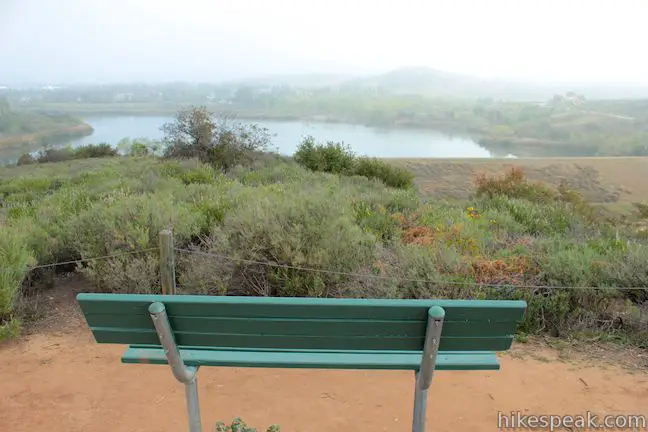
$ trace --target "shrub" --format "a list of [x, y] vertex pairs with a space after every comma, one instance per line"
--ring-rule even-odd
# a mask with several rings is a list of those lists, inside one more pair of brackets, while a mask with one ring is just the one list
[[4, 327], [3, 333], [15, 328], [19, 321], [14, 321], [15, 317], [12, 316], [21, 285], [28, 272], [28, 267], [34, 264], [34, 259], [28, 248], [23, 234], [19, 234], [18, 230], [9, 230], [4, 227], [0, 231], [0, 261], [2, 264], [2, 268], [0, 272], [0, 326]]
[[39, 163], [48, 163], [66, 161], [74, 158], [74, 151], [69, 147], [61, 149], [46, 149], [39, 151], [35, 159]]
[[[244, 421], [239, 418], [235, 418], [231, 424], [227, 425], [222, 422], [217, 422], [215, 432], [256, 432], [256, 429], [249, 427]], [[271, 425], [265, 432], [280, 432], [280, 427], [277, 425]]]
[[91, 144], [72, 149], [71, 147], [61, 148], [50, 148], [39, 151], [35, 158], [27, 153], [19, 158], [18, 165], [23, 165], [30, 164], [35, 162], [40, 163], [49, 163], [66, 161], [74, 159], [82, 159], [108, 157], [113, 157], [118, 156], [118, 150], [112, 147], [108, 144], [103, 143], [97, 145]]
[[[204, 216], [194, 210], [187, 204], [178, 204], [169, 194], [157, 193], [138, 196], [126, 196], [109, 203], [102, 201], [69, 221], [67, 228], [68, 241], [82, 258], [110, 255], [119, 252], [135, 251], [158, 246], [158, 232], [164, 228], [173, 227], [176, 241], [179, 246], [189, 241], [193, 235], [198, 234], [204, 222], [200, 219]], [[117, 290], [148, 290], [158, 286], [157, 261], [149, 256], [132, 255], [108, 260], [91, 261], [81, 270], [96, 283], [98, 289], [106, 291]]]
[[299, 164], [312, 171], [317, 171], [336, 174], [350, 174], [354, 171], [355, 156], [349, 147], [342, 143], [328, 142], [324, 144], [318, 144], [312, 136], [308, 136], [303, 139], [294, 155], [294, 160]]
[[18, 166], [29, 165], [30, 165], [36, 162], [35, 158], [31, 155], [31, 154], [28, 153], [24, 154], [18, 159], [17, 164]]
[[533, 184], [528, 182], [523, 172], [520, 168], [512, 168], [503, 175], [490, 177], [485, 174], [478, 174], [475, 181], [476, 187], [476, 193], [478, 197], [484, 196], [491, 198], [498, 196], [505, 196], [511, 198], [517, 198], [530, 200], [544, 202], [554, 199], [556, 195], [554, 191], [540, 184]]
[[385, 186], [404, 189], [412, 187], [414, 175], [406, 169], [390, 165], [386, 162], [375, 158], [361, 157], [357, 158], [348, 146], [330, 141], [324, 144], [317, 143], [313, 137], [309, 136], [302, 141], [294, 155], [294, 160], [299, 164], [310, 170], [335, 174], [362, 176], [367, 178], [380, 180]]
[[371, 179], [380, 179], [386, 186], [403, 189], [411, 188], [413, 186], [414, 174], [404, 168], [393, 166], [384, 161], [375, 158], [361, 157], [356, 162], [353, 171], [354, 174], [364, 176]]
[[165, 134], [164, 142], [166, 146], [164, 156], [171, 158], [197, 158], [202, 162], [211, 164], [217, 168], [227, 171], [240, 164], [248, 164], [253, 162], [260, 154], [269, 150], [271, 135], [267, 129], [254, 124], [244, 124], [230, 121], [227, 117], [217, 118], [204, 107], [192, 107], [180, 111], [176, 114], [174, 122], [163, 125], [162, 129]]
[[78, 147], [73, 151], [73, 155], [75, 159], [81, 159], [118, 156], [118, 150], [105, 143], [100, 144], [96, 145], [91, 144], [83, 146]]
[[[266, 186], [246, 191], [237, 197], [237, 201], [225, 217], [222, 224], [213, 228], [212, 235], [203, 245], [203, 250], [217, 254], [233, 257], [234, 261], [212, 259], [213, 267], [209, 270], [214, 276], [213, 285], [221, 285], [218, 279], [231, 281], [227, 289], [228, 294], [275, 296], [334, 296], [338, 287], [346, 278], [340, 275], [299, 270], [293, 267], [304, 267], [342, 272], [353, 272], [369, 264], [376, 250], [376, 238], [365, 232], [357, 225], [346, 197], [340, 194], [330, 195], [323, 190], [306, 187], [282, 187]], [[271, 262], [274, 266], [261, 265], [255, 262]], [[183, 277], [181, 284], [188, 285], [188, 281]], [[198, 256], [197, 260], [205, 258]]]
[[131, 146], [128, 152], [129, 156], [148, 156], [150, 151], [148, 147], [144, 144], [139, 142], [134, 142]]

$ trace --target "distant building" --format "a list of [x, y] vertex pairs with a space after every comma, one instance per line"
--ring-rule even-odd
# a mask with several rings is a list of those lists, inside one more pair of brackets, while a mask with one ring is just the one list
[[132, 101], [133, 97], [134, 99], [134, 94], [132, 93], [119, 93], [115, 95], [113, 99], [116, 101], [121, 101], [119, 102], [126, 101]]
[[578, 105], [582, 104], [585, 100], [584, 96], [575, 93], [571, 91], [567, 91], [565, 95], [555, 94], [552, 99], [551, 103], [562, 103], [560, 104], [567, 103], [573, 105]]

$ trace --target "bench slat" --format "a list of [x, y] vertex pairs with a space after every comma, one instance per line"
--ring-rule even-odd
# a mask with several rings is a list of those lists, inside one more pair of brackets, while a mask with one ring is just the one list
[[[399, 320], [378, 320], [320, 319], [270, 318], [225, 318], [210, 316], [178, 316], [170, 315], [169, 320], [174, 332], [216, 332], [246, 335], [275, 335], [310, 336], [325, 335], [364, 336], [368, 335], [388, 337], [392, 336], [424, 338], [427, 323], [423, 321]], [[500, 322], [481, 322], [477, 325], [469, 321], [451, 321], [445, 320], [443, 331], [444, 337], [463, 336], [491, 337], [514, 333], [517, 325], [516, 321]], [[149, 315], [87, 314], [86, 319], [89, 327], [124, 329], [143, 329], [154, 330], [154, 326]]]
[[97, 342], [134, 345], [160, 345], [147, 307], [158, 301], [164, 304], [176, 342], [181, 346], [204, 347], [234, 351], [245, 349], [292, 349], [302, 352], [306, 350], [381, 351], [423, 351], [429, 308], [437, 304], [445, 309], [445, 315], [440, 347], [441, 351], [503, 351], [511, 347], [518, 322], [523, 316], [527, 304], [523, 301], [340, 299], [252, 297], [134, 295], [81, 293], [76, 297]]
[[[246, 347], [299, 349], [344, 350], [382, 350], [421, 351], [423, 346], [423, 337], [378, 336], [351, 337], [342, 335], [337, 336], [329, 335], [324, 336], [266, 335], [247, 335], [216, 333], [182, 332], [174, 331], [176, 343], [181, 346], [202, 346], [226, 348]], [[491, 337], [447, 337], [442, 335], [439, 349], [443, 351], [496, 351], [509, 349], [513, 340], [513, 336]], [[126, 329], [90, 327], [97, 342], [102, 343], [150, 345], [159, 344], [159, 339], [154, 330], [146, 329]]]
[[85, 314], [99, 314], [148, 315], [148, 305], [158, 301], [164, 303], [169, 315], [178, 316], [202, 316], [268, 318], [300, 318], [400, 320], [426, 321], [429, 307], [438, 305], [446, 309], [446, 320], [451, 321], [519, 321], [523, 316], [527, 302], [508, 300], [411, 300], [306, 298], [209, 296], [196, 296], [182, 295], [174, 296], [152, 295], [82, 293], [77, 295], [77, 300]]
[[[421, 353], [404, 353], [378, 352], [366, 353], [302, 352], [272, 351], [261, 352], [245, 351], [237, 351], [199, 350], [181, 349], [180, 353], [186, 365], [191, 366], [219, 366], [242, 367], [279, 368], [347, 369], [410, 370], [416, 370], [420, 367]], [[494, 352], [474, 352], [470, 353], [462, 352], [452, 353], [440, 352], [437, 357], [436, 370], [497, 370], [501, 367]], [[132, 364], [157, 364], [164, 365], [168, 364], [167, 360], [162, 349], [156, 348], [129, 347], [122, 358], [122, 362]]]

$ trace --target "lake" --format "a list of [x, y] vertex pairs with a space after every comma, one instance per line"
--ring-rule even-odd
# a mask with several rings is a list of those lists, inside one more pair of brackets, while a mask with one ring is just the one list
[[[350, 146], [356, 154], [374, 157], [428, 157], [451, 158], [491, 158], [491, 153], [469, 138], [454, 136], [432, 131], [413, 129], [386, 129], [374, 128], [358, 125], [312, 122], [255, 121], [244, 120], [266, 128], [273, 134], [273, 145], [282, 155], [292, 155], [304, 136], [311, 135], [318, 141], [341, 141]], [[123, 138], [140, 138], [161, 139], [163, 135], [159, 128], [165, 123], [173, 121], [173, 117], [155, 116], [140, 117], [136, 116], [120, 116], [116, 117], [87, 117], [83, 119], [95, 129], [93, 135], [70, 141], [73, 146], [104, 142], [114, 146]]]
[[[273, 135], [272, 147], [284, 155], [293, 155], [304, 136], [311, 135], [318, 141], [328, 141], [343, 142], [359, 155], [388, 158], [488, 158], [496, 156], [469, 138], [450, 135], [430, 130], [395, 128], [376, 128], [360, 125], [333, 123], [298, 121], [261, 121], [245, 120], [245, 122], [255, 123], [268, 129]], [[99, 117], [85, 117], [83, 120], [95, 129], [92, 135], [53, 145], [61, 147], [69, 144], [75, 147], [87, 144], [107, 143], [115, 147], [122, 138], [146, 138], [157, 140], [164, 136], [160, 128], [163, 124], [174, 121], [171, 116], [103, 116]], [[30, 150], [17, 148], [0, 150], [0, 164], [14, 164], [22, 154]]]

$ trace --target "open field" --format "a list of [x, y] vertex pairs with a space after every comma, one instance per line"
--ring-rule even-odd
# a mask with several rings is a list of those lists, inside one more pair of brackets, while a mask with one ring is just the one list
[[520, 167], [531, 180], [557, 186], [564, 180], [569, 187], [580, 192], [590, 202], [607, 206], [621, 210], [631, 209], [631, 203], [648, 201], [648, 157], [592, 157], [590, 158], [544, 158], [508, 159], [390, 159], [389, 162], [409, 168], [416, 176], [415, 182], [424, 197], [432, 198], [466, 199], [474, 190], [473, 182], [476, 175], [481, 172], [492, 174], [500, 173], [512, 167]]
[[[167, 367], [120, 364], [123, 347], [95, 343], [73, 299], [77, 292], [92, 289], [77, 277], [64, 281], [42, 299], [49, 313], [21, 339], [0, 346], [3, 391], [0, 395], [0, 431], [29, 432], [40, 430], [67, 432], [130, 432], [145, 431], [174, 432], [187, 429], [183, 389]], [[607, 349], [578, 352], [552, 347], [538, 341], [530, 344], [515, 344], [511, 353], [501, 356], [502, 370], [495, 372], [440, 372], [436, 374], [430, 392], [427, 415], [428, 429], [441, 432], [469, 431], [486, 432], [497, 430], [497, 414], [521, 411], [525, 414], [584, 415], [588, 412], [600, 415], [648, 415], [648, 375], [645, 368], [648, 361], [645, 352], [624, 350], [622, 355]], [[345, 430], [398, 432], [411, 430], [413, 375], [405, 372], [344, 371], [220, 368], [202, 368], [198, 378], [204, 430], [211, 431], [217, 421], [226, 421], [238, 416], [260, 431], [275, 422], [286, 432], [328, 432]]]

